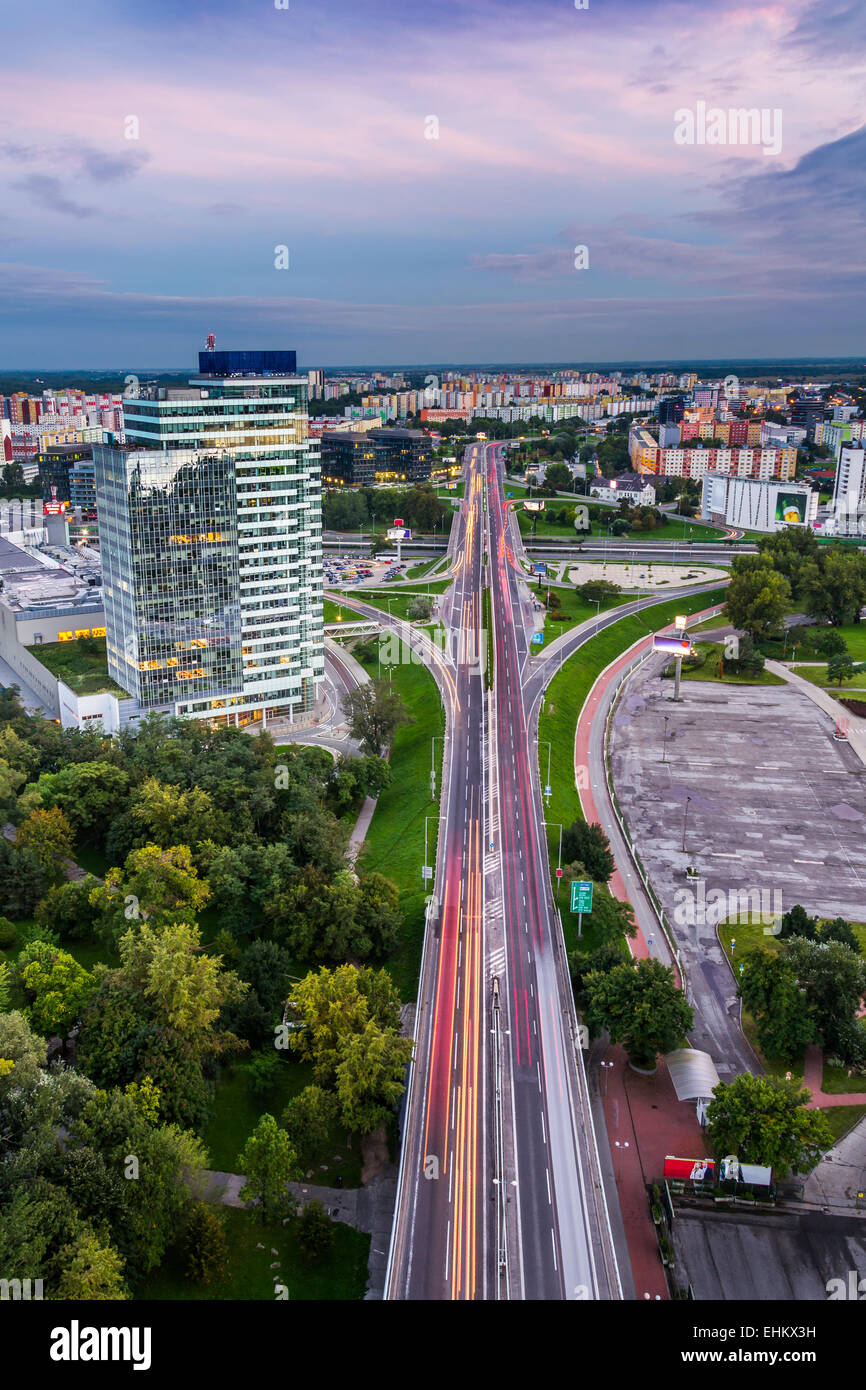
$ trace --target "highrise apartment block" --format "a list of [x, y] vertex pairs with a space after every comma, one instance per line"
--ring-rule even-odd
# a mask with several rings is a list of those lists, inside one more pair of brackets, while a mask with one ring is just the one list
[[93, 446], [102, 561], [109, 673], [145, 708], [240, 725], [310, 711], [323, 669], [321, 494], [319, 445], [308, 432], [308, 378], [297, 374], [294, 351], [226, 352], [211, 349], [199, 354], [199, 372], [184, 390], [157, 388], [125, 403], [125, 443]]

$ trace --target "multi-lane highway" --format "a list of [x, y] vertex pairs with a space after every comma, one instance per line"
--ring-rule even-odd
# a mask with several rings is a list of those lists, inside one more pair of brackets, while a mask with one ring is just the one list
[[[559, 923], [552, 906], [538, 786], [527, 731], [520, 678], [527, 642], [518, 571], [509, 545], [496, 446], [467, 450], [466, 497], [452, 535], [455, 581], [443, 604], [453, 678], [442, 684], [448, 718], [442, 808], [445, 821], [429, 915], [416, 1027], [416, 1052], [406, 1122], [396, 1214], [385, 1296], [415, 1299], [525, 1298], [530, 1299], [615, 1298], [620, 1296]], [[484, 638], [492, 640], [493, 691], [486, 691]], [[484, 615], [485, 576], [490, 581], [489, 628]]]

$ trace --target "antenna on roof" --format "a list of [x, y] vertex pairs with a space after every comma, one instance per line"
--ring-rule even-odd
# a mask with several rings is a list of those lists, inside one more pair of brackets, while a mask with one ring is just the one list
[[207, 351], [215, 351], [215, 337], [214, 333], [208, 333], [206, 341], [206, 347]]

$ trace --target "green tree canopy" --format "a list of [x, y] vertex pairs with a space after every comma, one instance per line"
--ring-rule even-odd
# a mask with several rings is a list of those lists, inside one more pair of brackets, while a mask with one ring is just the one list
[[775, 1077], [758, 1077], [745, 1072], [729, 1084], [721, 1083], [714, 1088], [712, 1101], [707, 1112], [708, 1135], [718, 1157], [735, 1155], [742, 1161], [771, 1167], [777, 1177], [809, 1171], [833, 1141], [833, 1135], [821, 1111], [804, 1109], [811, 1094], [794, 1083]]

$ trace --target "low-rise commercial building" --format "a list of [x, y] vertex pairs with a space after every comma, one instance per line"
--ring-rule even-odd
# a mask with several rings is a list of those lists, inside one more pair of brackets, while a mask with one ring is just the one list
[[394, 428], [371, 429], [364, 434], [346, 430], [326, 432], [321, 437], [322, 461], [322, 481], [326, 486], [355, 485], [369, 486], [378, 483], [410, 483], [430, 481], [433, 450], [432, 440], [425, 431]]

